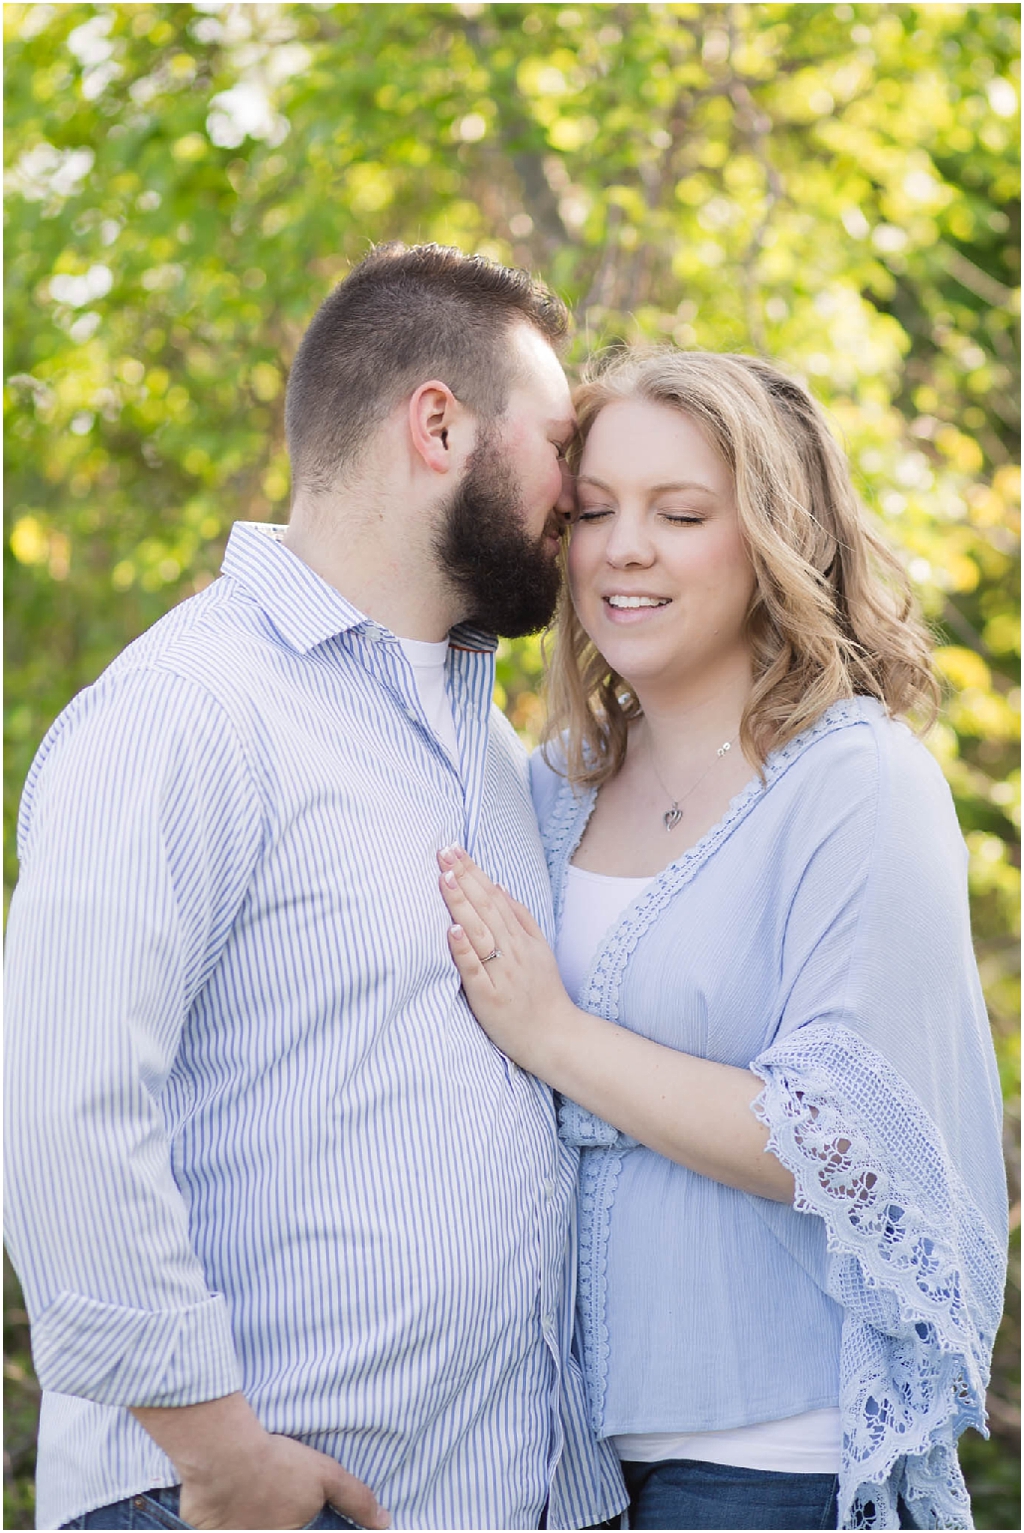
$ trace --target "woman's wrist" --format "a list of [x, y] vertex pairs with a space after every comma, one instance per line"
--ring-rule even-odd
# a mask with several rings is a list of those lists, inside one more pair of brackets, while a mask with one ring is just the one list
[[565, 994], [536, 1030], [529, 1048], [530, 1061], [520, 1060], [524, 1067], [554, 1089], [570, 1097], [579, 1079], [579, 1069], [588, 1045], [597, 1029], [611, 1025], [575, 1005]]

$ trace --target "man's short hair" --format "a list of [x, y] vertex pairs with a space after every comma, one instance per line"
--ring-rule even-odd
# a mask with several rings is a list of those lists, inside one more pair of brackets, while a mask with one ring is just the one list
[[504, 411], [516, 370], [507, 332], [518, 320], [531, 324], [556, 350], [568, 332], [569, 314], [561, 300], [526, 271], [508, 268], [485, 257], [429, 243], [410, 248], [394, 242], [376, 247], [328, 296], [309, 325], [292, 365], [286, 397], [286, 427], [294, 487], [322, 493], [358, 456], [372, 433], [398, 403], [431, 377], [444, 381], [467, 408], [484, 420], [492, 420]]

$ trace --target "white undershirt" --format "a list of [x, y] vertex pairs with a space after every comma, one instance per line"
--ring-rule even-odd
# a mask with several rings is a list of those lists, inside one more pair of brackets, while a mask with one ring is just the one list
[[556, 956], [563, 983], [574, 1001], [578, 1001], [581, 990], [604, 935], [616, 924], [624, 911], [653, 881], [651, 877], [630, 878], [597, 874], [570, 865], [560, 928], [556, 946]]
[[[666, 1459], [687, 1459], [777, 1472], [837, 1474], [840, 1461], [841, 1435], [839, 1408], [829, 1406], [786, 1418], [731, 1429], [692, 1433], [652, 1433], [621, 1435], [610, 1439], [621, 1460], [654, 1463]], [[600, 874], [569, 866], [556, 956], [567, 992], [576, 1001], [605, 935], [653, 879], [620, 877]]]
[[445, 683], [445, 669], [449, 645], [447, 638], [438, 642], [418, 641], [399, 637], [400, 645], [413, 671], [418, 693], [429, 725], [457, 764], [460, 758], [451, 706]]

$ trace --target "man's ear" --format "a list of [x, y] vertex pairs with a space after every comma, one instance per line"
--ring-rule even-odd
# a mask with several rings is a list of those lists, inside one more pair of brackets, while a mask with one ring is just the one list
[[453, 426], [465, 426], [466, 414], [450, 388], [439, 380], [431, 380], [420, 385], [411, 396], [408, 407], [408, 421], [412, 446], [415, 452], [427, 467], [438, 473], [449, 473], [456, 461], [451, 438]]

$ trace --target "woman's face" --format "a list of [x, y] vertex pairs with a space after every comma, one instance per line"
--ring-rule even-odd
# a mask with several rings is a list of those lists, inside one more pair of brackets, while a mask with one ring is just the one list
[[750, 668], [745, 622], [755, 587], [754, 573], [741, 536], [731, 472], [694, 420], [673, 408], [637, 399], [606, 404], [594, 421], [584, 447], [577, 484], [578, 503], [569, 544], [568, 561], [571, 596], [583, 627], [612, 668], [633, 685], [685, 683], [709, 671], [724, 675]]

